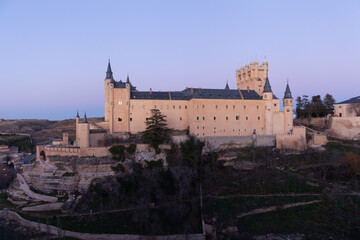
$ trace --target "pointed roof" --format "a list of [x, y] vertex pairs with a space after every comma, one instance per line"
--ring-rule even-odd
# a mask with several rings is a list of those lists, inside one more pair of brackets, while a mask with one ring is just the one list
[[292, 96], [289, 86], [288, 82], [286, 88], [284, 95], [284, 99], [287, 98], [292, 98]]
[[130, 83], [129, 79], [129, 75], [127, 75], [127, 78], [126, 83]]
[[83, 123], [88, 123], [86, 113], [84, 115]]
[[266, 81], [264, 87], [263, 93], [264, 92], [272, 92], [271, 86], [269, 80], [268, 76], [266, 79]]
[[106, 74], [106, 78], [104, 79], [112, 79], [113, 81], [113, 73], [111, 69], [110, 59], [109, 58], [108, 65]]
[[226, 85], [224, 89], [227, 90], [229, 90], [230, 89], [227, 81], [226, 84]]
[[77, 109], [77, 113], [76, 117], [78, 118], [79, 117], [79, 113]]

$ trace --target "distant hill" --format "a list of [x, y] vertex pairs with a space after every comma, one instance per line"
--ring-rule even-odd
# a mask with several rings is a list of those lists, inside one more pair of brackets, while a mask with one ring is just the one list
[[[0, 121], [0, 133], [17, 133], [30, 134], [34, 144], [42, 144], [50, 142], [54, 138], [61, 138], [63, 132], [68, 132], [70, 140], [75, 140], [75, 119], [68, 119], [57, 121], [44, 120], [30, 119], [21, 120], [4, 120]], [[104, 121], [104, 118], [90, 118], [88, 119], [94, 122], [99, 122]]]

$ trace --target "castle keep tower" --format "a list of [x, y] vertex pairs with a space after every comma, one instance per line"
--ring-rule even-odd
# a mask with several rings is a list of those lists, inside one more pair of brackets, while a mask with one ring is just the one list
[[79, 128], [79, 137], [78, 144], [80, 148], [87, 148], [91, 145], [89, 144], [90, 138], [90, 127], [88, 122], [87, 119], [86, 112], [84, 116], [83, 122], [78, 124]]
[[284, 120], [285, 127], [284, 125], [285, 133], [289, 133], [293, 128], [293, 100], [291, 92], [289, 86], [288, 82], [284, 94], [283, 102], [284, 112]]
[[262, 94], [266, 80], [268, 76], [268, 62], [266, 61], [261, 64], [263, 65], [258, 65], [258, 62], [251, 62], [250, 65], [245, 65], [245, 67], [241, 67], [241, 68], [236, 70], [237, 86], [238, 89], [245, 89], [249, 88], [250, 90], [254, 90], [260, 95]]

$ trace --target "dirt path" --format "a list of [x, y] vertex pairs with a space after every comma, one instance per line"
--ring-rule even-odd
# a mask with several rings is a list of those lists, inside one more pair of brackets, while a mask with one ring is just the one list
[[315, 200], [307, 202], [302, 202], [287, 204], [280, 206], [274, 206], [263, 208], [254, 209], [254, 210], [238, 215], [237, 218], [241, 218], [247, 216], [257, 214], [269, 212], [278, 210], [279, 209], [286, 209], [294, 207], [308, 205], [320, 202], [322, 200]]

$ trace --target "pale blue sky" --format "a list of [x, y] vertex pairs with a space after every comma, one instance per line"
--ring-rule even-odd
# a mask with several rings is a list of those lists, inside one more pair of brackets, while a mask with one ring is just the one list
[[30, 118], [61, 119], [74, 117], [77, 109], [82, 113], [86, 111], [89, 116], [103, 116], [104, 94], [103, 84], [108, 57], [110, 57], [115, 78], [124, 80], [128, 73], [133, 84], [140, 90], [181, 90], [186, 87], [223, 88], [228, 80], [231, 89], [236, 87], [235, 69], [253, 60], [263, 61], [265, 55], [269, 63], [269, 76], [273, 92], [282, 99], [288, 77], [294, 99], [298, 95], [332, 94], [338, 102], [359, 95], [360, 79], [360, 1], [194, 1], [89, 1], [71, 0], [36, 1], [0, 0], [0, 118]]

